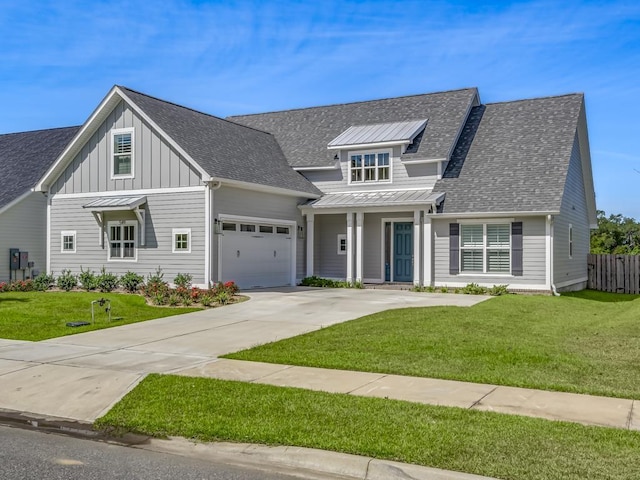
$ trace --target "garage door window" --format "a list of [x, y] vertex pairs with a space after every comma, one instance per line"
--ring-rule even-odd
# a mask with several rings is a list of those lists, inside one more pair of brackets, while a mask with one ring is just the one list
[[237, 230], [237, 226], [235, 223], [223, 222], [222, 226], [222, 230], [225, 231], [235, 231]]
[[282, 227], [278, 226], [277, 228], [276, 226], [276, 233], [279, 234], [283, 234], [288, 235], [289, 233], [289, 227]]
[[241, 224], [240, 227], [240, 231], [245, 232], [255, 232], [256, 230], [256, 226], [251, 224]]
[[260, 226], [259, 227], [259, 232], [262, 233], [273, 233], [273, 226], [266, 226], [262, 225]]

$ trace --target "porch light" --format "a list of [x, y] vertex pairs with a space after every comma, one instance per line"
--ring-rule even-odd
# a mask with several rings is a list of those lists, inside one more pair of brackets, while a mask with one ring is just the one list
[[299, 239], [303, 239], [305, 238], [305, 234], [304, 227], [300, 225], [298, 225], [297, 228], [297, 238]]
[[222, 222], [220, 222], [217, 218], [215, 219], [214, 220], [214, 234], [217, 235], [221, 235], [222, 233]]

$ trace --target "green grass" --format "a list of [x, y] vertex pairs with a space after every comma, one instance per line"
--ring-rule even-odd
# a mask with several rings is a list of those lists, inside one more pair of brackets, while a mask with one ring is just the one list
[[430, 406], [377, 398], [370, 398], [220, 380], [162, 375], [150, 375], [107, 414], [96, 422], [98, 428], [133, 431], [154, 436], [180, 436], [207, 441], [226, 441], [299, 446], [344, 452], [502, 478], [530, 480], [539, 479], [621, 479], [640, 478], [640, 432], [627, 431], [455, 408]]
[[587, 291], [559, 297], [512, 295], [498, 297], [469, 308], [453, 307], [413, 308], [385, 311], [304, 335], [225, 356], [229, 358], [266, 362], [438, 378], [640, 399], [640, 296], [608, 294], [600, 292]]
[[[199, 308], [170, 308], [148, 306], [142, 296], [115, 293], [53, 292], [7, 292], [0, 294], [0, 338], [36, 341], [137, 322], [200, 310]], [[105, 298], [111, 300], [112, 318], [122, 316], [122, 320], [108, 322], [108, 317], [103, 308], [95, 305], [95, 322], [88, 326], [74, 328], [65, 326], [68, 321], [91, 321], [91, 301]]]

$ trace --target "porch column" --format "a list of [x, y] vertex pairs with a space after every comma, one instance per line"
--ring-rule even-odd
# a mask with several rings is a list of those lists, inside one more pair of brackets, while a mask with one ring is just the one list
[[306, 276], [310, 277], [314, 275], [314, 213], [307, 213], [306, 216]]
[[420, 285], [420, 270], [421, 264], [420, 260], [421, 240], [420, 242], [421, 236], [420, 237], [421, 229], [421, 223], [420, 219], [421, 215], [421, 210], [414, 210], [414, 222], [413, 257], [413, 282], [416, 286]]
[[433, 273], [433, 269], [432, 224], [431, 218], [427, 216], [428, 211], [424, 211], [423, 215], [423, 286], [432, 286], [434, 282]]
[[356, 215], [356, 275], [355, 282], [363, 282], [363, 222], [364, 212], [357, 212]]
[[354, 277], [353, 266], [354, 247], [353, 236], [353, 212], [346, 212], [346, 223], [347, 227], [346, 232], [346, 259], [347, 263], [346, 270], [346, 282], [353, 282]]

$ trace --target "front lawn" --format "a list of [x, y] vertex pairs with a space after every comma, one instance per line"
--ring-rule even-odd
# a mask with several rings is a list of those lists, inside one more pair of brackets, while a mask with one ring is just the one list
[[640, 296], [610, 294], [601, 292], [585, 291], [560, 297], [515, 295], [498, 297], [469, 308], [454, 307], [411, 308], [382, 312], [300, 336], [225, 356], [229, 358], [266, 362], [428, 377], [640, 399]]
[[455, 408], [431, 406], [378, 398], [370, 398], [219, 380], [154, 374], [148, 377], [95, 424], [100, 428], [132, 431], [157, 436], [180, 436], [207, 441], [225, 441], [300, 446], [337, 451], [515, 480], [561, 479], [570, 480], [595, 479], [620, 480], [640, 477], [640, 432], [627, 431]]
[[[62, 292], [5, 292], [0, 295], [0, 338], [36, 341], [148, 320], [201, 310], [200, 308], [166, 308], [149, 306], [142, 296], [127, 294], [110, 293]], [[109, 323], [105, 308], [95, 305], [95, 324], [75, 328], [66, 326], [66, 322], [84, 321], [91, 322], [91, 302], [102, 298], [109, 299], [111, 303], [111, 318], [122, 317], [122, 319]]]

